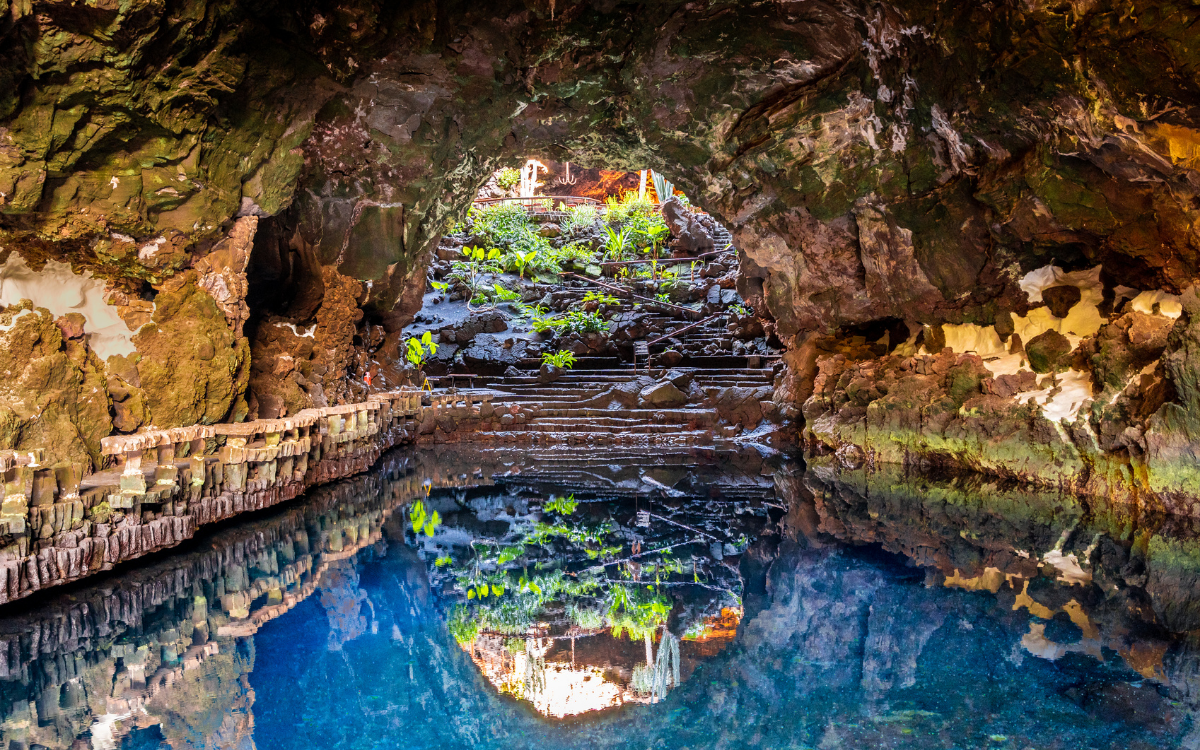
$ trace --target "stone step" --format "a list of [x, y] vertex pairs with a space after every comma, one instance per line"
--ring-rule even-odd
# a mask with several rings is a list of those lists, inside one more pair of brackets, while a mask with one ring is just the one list
[[709, 431], [701, 430], [688, 430], [686, 425], [678, 424], [646, 424], [642, 423], [630, 425], [581, 425], [575, 426], [551, 424], [540, 424], [536, 421], [530, 423], [510, 425], [494, 431], [484, 431], [493, 434], [514, 432], [518, 433], [525, 432], [547, 434], [582, 435], [669, 435], [673, 436], [690, 435], [705, 435]]
[[654, 422], [659, 419], [681, 422], [710, 420], [715, 416], [710, 410], [668, 409], [627, 409], [615, 410], [588, 408], [543, 409], [536, 414], [535, 419], [540, 422], [559, 421], [570, 424], [571, 420], [588, 419], [587, 424], [605, 424]]

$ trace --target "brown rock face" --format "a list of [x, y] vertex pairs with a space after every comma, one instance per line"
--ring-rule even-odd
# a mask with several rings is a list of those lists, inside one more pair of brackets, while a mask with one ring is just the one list
[[218, 304], [237, 337], [241, 337], [243, 326], [249, 316], [249, 309], [246, 303], [247, 285], [246, 270], [258, 221], [257, 216], [247, 216], [237, 220], [227, 238], [223, 240], [207, 255], [196, 262], [195, 268], [199, 275], [197, 285], [209, 293]]
[[46, 312], [23, 307], [10, 307], [0, 311], [0, 449], [46, 449], [50, 460], [66, 460], [93, 467], [100, 465], [100, 440], [112, 431], [103, 364], [82, 339], [65, 337], [53, 318]]
[[150, 422], [160, 428], [243, 419], [246, 413], [244, 395], [250, 371], [249, 344], [230, 330], [223, 312], [213, 297], [199, 287], [195, 274], [190, 272], [178, 277], [156, 297], [154, 319], [133, 338], [138, 350], [137, 375]]

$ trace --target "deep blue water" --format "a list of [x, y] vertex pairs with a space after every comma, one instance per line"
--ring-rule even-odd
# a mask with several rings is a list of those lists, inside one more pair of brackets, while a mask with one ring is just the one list
[[[408, 550], [396, 548], [359, 562], [357, 587], [374, 605], [374, 617], [361, 633], [332, 651], [329, 645], [342, 639], [314, 599], [262, 629], [255, 638], [256, 658], [250, 682], [255, 692], [255, 744], [260, 748], [587, 748], [886, 747], [1137, 748], [1180, 747], [1192, 712], [1166, 696], [1167, 688], [1136, 673], [1112, 650], [1102, 650], [1104, 660], [1072, 652], [1054, 661], [1033, 656], [1020, 645], [1035, 618], [1001, 605], [993, 594], [924, 587], [923, 577], [889, 555], [851, 550], [787, 550], [776, 564], [770, 602], [747, 622], [738, 642], [703, 666], [661, 704], [627, 707], [585, 719], [548, 720], [517, 701], [498, 697], [450, 637], [426, 587], [423, 567]], [[1059, 617], [1047, 629], [1068, 644], [1080, 641], [1080, 629]]]
[[1200, 622], [1197, 532], [1188, 521], [1131, 516], [1071, 499], [954, 480], [938, 484], [885, 475], [839, 475], [750, 451], [678, 455], [473, 453], [394, 454], [368, 475], [315, 491], [299, 503], [212, 532], [185, 549], [0, 616], [0, 748], [237, 748], [241, 750], [412, 748], [630, 748], [1012, 748], [1200, 748]]

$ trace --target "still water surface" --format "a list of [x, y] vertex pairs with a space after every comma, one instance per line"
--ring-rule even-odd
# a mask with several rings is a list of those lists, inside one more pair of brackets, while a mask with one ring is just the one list
[[299, 503], [216, 531], [175, 554], [0, 615], [0, 748], [113, 748], [1151, 748], [1200, 747], [1200, 639], [1200, 548], [1193, 522], [969, 481], [927, 482], [888, 472], [843, 472], [745, 450], [674, 454], [446, 451], [393, 454], [371, 474], [316, 490]]

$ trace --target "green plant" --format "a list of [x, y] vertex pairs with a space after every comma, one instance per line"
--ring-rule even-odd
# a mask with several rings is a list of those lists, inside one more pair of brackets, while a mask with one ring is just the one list
[[560, 249], [551, 251], [551, 257], [560, 264], [570, 262], [576, 262], [584, 265], [593, 264], [596, 260], [596, 253], [584, 245], [578, 244], [569, 244]]
[[502, 273], [502, 269], [498, 262], [503, 254], [497, 247], [486, 251], [479, 247], [463, 247], [463, 260], [453, 261], [451, 265], [451, 271], [447, 278], [466, 287], [468, 294], [468, 306], [487, 302], [487, 296], [481, 293], [485, 275]]
[[559, 206], [568, 215], [559, 225], [566, 234], [573, 234], [587, 229], [594, 225], [599, 219], [599, 210], [594, 206], [587, 204], [582, 204], [574, 206]]
[[566, 498], [558, 497], [553, 497], [545, 504], [544, 509], [561, 515], [570, 515], [574, 513], [578, 506], [578, 501], [574, 500], [574, 495], [572, 494]]
[[511, 167], [507, 167], [500, 170], [497, 175], [497, 184], [503, 189], [507, 190], [517, 185], [520, 180], [520, 170]]
[[513, 302], [520, 299], [520, 295], [517, 291], [510, 290], [498, 284], [493, 284], [494, 293], [494, 297], [497, 301], [506, 302]]
[[506, 267], [515, 267], [520, 277], [524, 277], [525, 270], [528, 265], [536, 259], [539, 250], [535, 249], [525, 253], [513, 251], [505, 256], [505, 263]]
[[419, 337], [410, 337], [407, 341], [407, 348], [406, 359], [410, 363], [418, 370], [422, 369], [426, 361], [428, 355], [436, 354], [438, 346], [432, 339], [432, 332], [426, 331]]
[[542, 354], [542, 358], [543, 364], [565, 369], [571, 369], [575, 363], [576, 359], [573, 353], [567, 350], [561, 350], [552, 354], [548, 352]]
[[563, 317], [551, 317], [535, 318], [532, 323], [534, 330], [540, 333], [552, 330], [558, 334], [573, 333], [582, 334], [607, 331], [608, 327], [606, 321], [597, 313], [577, 311], [571, 311]]
[[664, 293], [658, 293], [654, 296], [659, 302], [668, 303], [670, 302], [670, 298], [668, 294]]
[[614, 296], [606, 294], [602, 292], [588, 291], [583, 298], [584, 303], [594, 302], [600, 305], [620, 305], [620, 300]]
[[604, 230], [607, 236], [604, 247], [605, 251], [604, 258], [619, 261], [623, 259], [626, 252], [630, 249], [632, 244], [629, 236], [624, 229], [618, 231], [609, 226], [605, 226]]
[[651, 178], [657, 196], [660, 203], [664, 202], [674, 195], [674, 184], [668, 180], [661, 173], [651, 170]]
[[746, 317], [752, 314], [748, 308], [741, 304], [734, 304], [729, 306], [728, 311], [739, 317]]

